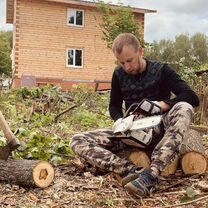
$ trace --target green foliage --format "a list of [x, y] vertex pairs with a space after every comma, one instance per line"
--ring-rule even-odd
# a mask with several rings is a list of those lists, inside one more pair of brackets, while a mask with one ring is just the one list
[[[60, 88], [48, 86], [41, 88], [22, 88], [8, 91], [0, 97], [0, 107], [11, 129], [20, 140], [22, 145], [19, 150], [14, 152], [13, 157], [18, 158], [37, 159], [50, 161], [55, 164], [64, 163], [69, 162], [74, 155], [70, 145], [72, 135], [87, 130], [91, 130], [97, 128], [102, 128], [111, 126], [112, 122], [108, 114], [109, 94], [100, 94], [85, 87], [78, 86], [74, 86], [71, 92], [63, 92]], [[59, 117], [56, 122], [55, 117], [67, 109], [74, 103], [77, 107], [69, 111], [68, 111]], [[0, 133], [0, 145], [5, 146], [5, 138]]]
[[208, 64], [208, 36], [204, 34], [200, 33], [197, 33], [191, 37], [190, 40], [192, 47], [192, 54], [193, 56], [198, 58], [200, 64]]
[[191, 68], [191, 67], [186, 66], [185, 62], [185, 58], [184, 57], [182, 58], [177, 62], [177, 61], [173, 63], [171, 63], [177, 71], [182, 78], [183, 79], [191, 85], [192, 85], [196, 82], [197, 78], [197, 77], [195, 73], [194, 67]]
[[155, 41], [151, 44], [146, 44], [145, 55], [150, 59], [163, 61], [168, 62], [173, 62], [171, 61], [175, 60], [175, 54], [173, 53], [174, 49], [174, 42], [170, 40], [162, 40], [158, 42]]
[[0, 132], [0, 147], [5, 146], [7, 143], [7, 141], [2, 132]]
[[12, 46], [12, 32], [6, 32], [0, 31], [0, 72], [1, 76], [3, 74], [9, 77], [10, 75], [11, 77], [11, 58], [10, 58]]
[[112, 43], [116, 36], [122, 33], [131, 33], [135, 35], [140, 41], [143, 45], [143, 37], [139, 23], [137, 22], [136, 21], [135, 17], [130, 7], [125, 7], [121, 4], [116, 8], [110, 7], [112, 6], [107, 5], [102, 1], [97, 1], [99, 2], [97, 8], [100, 13], [101, 13], [102, 17], [102, 23], [100, 23], [100, 27], [102, 28], [103, 35], [102, 39], [106, 41], [107, 43], [107, 47], [110, 48], [112, 47]]
[[175, 38], [174, 50], [176, 59], [178, 61], [182, 58], [184, 58], [184, 62], [186, 66], [190, 66], [189, 56], [191, 55], [191, 44], [189, 38], [189, 36], [184, 34], [180, 35]]
[[54, 122], [54, 116], [52, 115], [47, 115], [39, 114], [35, 112], [34, 113], [31, 121], [37, 126], [35, 127], [48, 126], [49, 126], [53, 124]]
[[208, 63], [208, 36], [202, 33], [198, 33], [190, 37], [188, 34], [182, 34], [178, 36], [175, 37], [175, 41], [169, 40], [165, 40], [155, 41], [152, 43], [147, 44], [145, 51], [146, 56], [151, 59], [157, 59], [168, 62], [173, 62], [178, 61], [182, 58], [185, 58], [184, 64], [189, 67], [197, 66], [203, 65]]
[[174, 67], [183, 78], [191, 84], [195, 83], [196, 79], [195, 71], [201, 70], [202, 65], [204, 70], [208, 61], [208, 36], [201, 33], [197, 33], [191, 37], [187, 34], [183, 34], [176, 36], [175, 41], [167, 40], [154, 41], [153, 43], [146, 45], [145, 53], [146, 57], [153, 60], [157, 60], [169, 63]]
[[21, 142], [22, 146], [18, 149], [20, 150], [14, 153], [14, 157], [18, 158], [37, 159], [43, 160], [50, 161], [56, 164], [65, 162], [68, 158], [69, 159], [74, 156], [74, 154], [70, 147], [69, 148], [70, 143], [69, 141], [65, 141], [61, 139], [56, 136], [50, 137], [52, 136], [45, 136], [39, 132], [37, 131], [31, 131], [21, 128], [16, 132], [16, 136], [23, 142]]
[[100, 113], [95, 113], [85, 109], [79, 111], [74, 113], [71, 118], [71, 125], [72, 125], [77, 128], [79, 128], [85, 130], [89, 129], [90, 128], [96, 129], [97, 128], [103, 128], [107, 126], [111, 126], [112, 124], [112, 122], [107, 119], [106, 120], [106, 115], [98, 114]]
[[191, 201], [191, 200], [195, 199], [198, 194], [197, 193], [192, 187], [187, 187], [186, 192], [186, 194], [182, 197], [180, 201], [183, 202]]
[[81, 108], [85, 108], [93, 112], [98, 112], [102, 114], [105, 114], [107, 110], [109, 109], [105, 107], [108, 105], [109, 98], [107, 93], [103, 95], [96, 92], [91, 88], [85, 87], [87, 86], [82, 86], [74, 85], [71, 90], [70, 94], [73, 98], [74, 102]]
[[16, 96], [21, 99], [22, 97], [22, 99], [31, 98], [41, 98], [39, 97], [43, 96], [44, 90], [44, 88], [34, 88], [30, 89], [26, 87], [24, 87], [22, 88], [17, 90], [16, 92]]
[[73, 113], [70, 113], [70, 120], [69, 122], [71, 126], [75, 129], [79, 129], [82, 131], [89, 129], [108, 127], [112, 125], [112, 121], [110, 119], [108, 112], [109, 97], [108, 94], [100, 94], [96, 92], [95, 93], [92, 89], [82, 86], [80, 86], [74, 85], [70, 93], [73, 97], [74, 101], [77, 105], [76, 111], [73, 111]]
[[114, 200], [111, 198], [108, 199], [108, 197], [105, 201], [105, 205], [107, 205], [109, 207], [113, 207], [114, 205]]

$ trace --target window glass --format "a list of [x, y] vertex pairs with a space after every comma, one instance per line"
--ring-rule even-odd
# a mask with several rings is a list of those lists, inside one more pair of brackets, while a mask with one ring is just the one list
[[68, 65], [74, 65], [74, 60], [73, 62], [74, 58], [73, 60], [74, 54], [74, 50], [68, 50]]
[[83, 25], [83, 12], [81, 11], [76, 11], [76, 25]]
[[67, 9], [67, 18], [68, 18], [67, 20], [69, 25], [79, 26], [83, 26], [84, 24], [84, 11], [82, 10], [71, 9]]
[[78, 66], [82, 66], [82, 50], [76, 50], [75, 55], [76, 53], [75, 58], [75, 65]]
[[69, 14], [68, 19], [69, 17], [68, 23], [71, 24], [75, 24], [75, 20], [76, 12], [75, 10], [71, 10], [67, 11], [69, 12], [68, 16]]
[[68, 49], [67, 52], [67, 66], [71, 67], [75, 67], [82, 68], [83, 66], [83, 50], [81, 49], [75, 49], [71, 48], [73, 49]]

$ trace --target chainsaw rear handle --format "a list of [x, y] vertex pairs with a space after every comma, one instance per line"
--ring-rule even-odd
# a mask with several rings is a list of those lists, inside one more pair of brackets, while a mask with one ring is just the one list
[[[128, 109], [126, 112], [125, 116], [123, 117], [126, 117], [130, 115], [130, 114], [134, 114], [136, 113], [146, 116], [157, 115], [161, 115], [163, 113], [162, 108], [153, 101], [150, 100], [146, 98], [144, 98], [141, 102], [132, 104]], [[141, 106], [146, 102], [145, 110], [144, 111], [144, 107]], [[154, 110], [156, 110], [156, 113], [154, 113]]]

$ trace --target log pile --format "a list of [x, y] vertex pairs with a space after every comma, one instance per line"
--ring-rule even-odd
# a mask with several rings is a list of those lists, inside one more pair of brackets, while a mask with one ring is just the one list
[[[181, 149], [181, 157], [176, 158], [171, 164], [171, 165], [165, 168], [161, 175], [166, 176], [173, 174], [174, 174], [177, 169], [177, 168], [181, 168], [183, 172], [185, 175], [189, 175], [205, 173], [207, 169], [207, 156], [205, 150], [206, 150], [202, 142], [202, 140], [199, 133], [193, 130], [190, 130], [183, 142]], [[145, 152], [138, 149], [136, 151], [135, 148], [132, 152], [132, 150], [128, 151], [128, 154], [127, 158], [135, 164], [139, 166], [145, 167], [149, 167], [151, 162], [149, 157]]]

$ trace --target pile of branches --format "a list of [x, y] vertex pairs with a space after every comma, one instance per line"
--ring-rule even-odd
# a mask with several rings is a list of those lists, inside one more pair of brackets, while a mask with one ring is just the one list
[[[70, 92], [65, 92], [57, 87], [48, 86], [41, 88], [24, 88], [7, 91], [0, 97], [0, 107], [8, 122], [12, 130], [22, 143], [21, 148], [13, 154], [13, 157], [19, 158], [47, 160], [54, 163], [64, 163], [74, 156], [74, 154], [70, 147], [71, 138], [73, 134], [84, 131], [97, 128], [102, 128], [113, 125], [109, 117], [108, 112], [108, 104], [109, 94], [100, 94], [86, 87], [74, 86]], [[1, 132], [2, 144], [5, 138]]]

